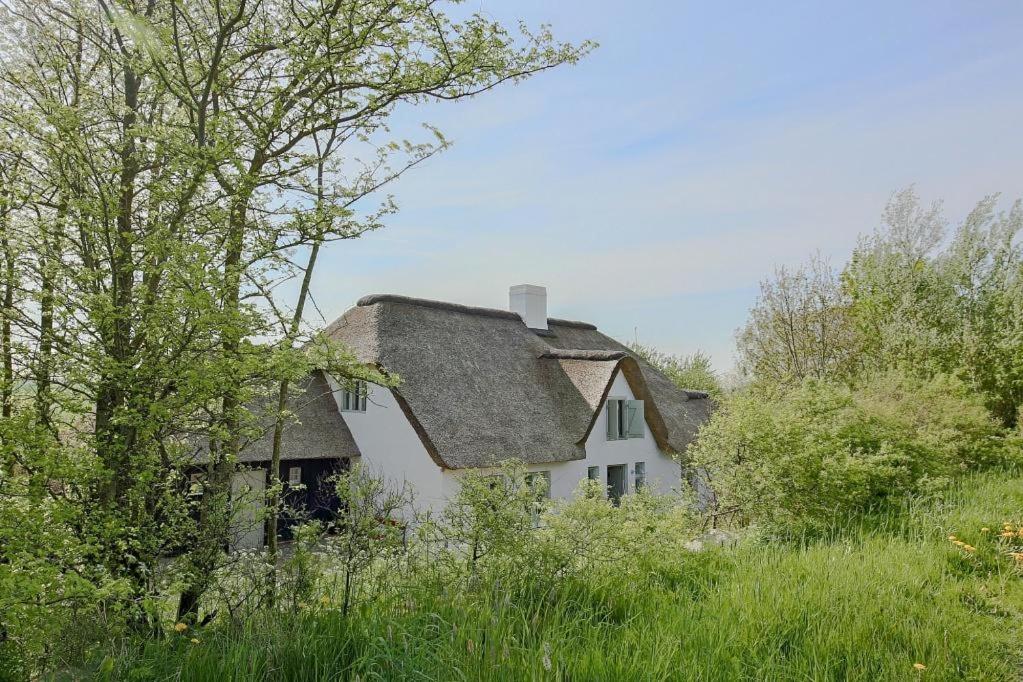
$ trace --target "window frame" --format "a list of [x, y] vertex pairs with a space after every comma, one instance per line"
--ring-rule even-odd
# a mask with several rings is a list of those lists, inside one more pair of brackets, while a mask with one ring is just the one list
[[[605, 416], [607, 423], [607, 441], [638, 439], [645, 439], [645, 401], [620, 397], [608, 397], [605, 402]], [[629, 422], [628, 415], [633, 408], [640, 423], [634, 425]], [[630, 429], [630, 425], [635, 427]]]
[[368, 386], [366, 382], [361, 380], [354, 381], [354, 390], [343, 388], [341, 394], [340, 408], [342, 412], [366, 412], [368, 399]]
[[536, 497], [539, 499], [551, 499], [551, 470], [541, 470], [543, 471], [526, 472], [524, 476], [524, 483], [532, 490], [536, 490], [534, 483], [538, 478], [544, 478], [546, 482], [543, 494]]
[[[288, 473], [288, 485], [290, 486], [301, 485], [302, 481], [302, 466], [289, 466]], [[295, 474], [297, 471], [297, 480], [295, 480]]]
[[636, 461], [633, 466], [633, 476], [634, 480], [633, 485], [635, 491], [637, 492], [646, 487], [646, 461]]

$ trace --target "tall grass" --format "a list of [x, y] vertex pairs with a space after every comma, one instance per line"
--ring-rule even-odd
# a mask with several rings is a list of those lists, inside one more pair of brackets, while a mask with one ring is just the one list
[[[645, 571], [605, 571], [593, 579], [538, 580], [513, 589], [494, 583], [467, 590], [415, 584], [343, 617], [332, 604], [315, 603], [297, 612], [260, 616], [235, 629], [219, 627], [173, 635], [163, 641], [125, 642], [74, 674], [113, 680], [502, 680], [908, 680], [1019, 680], [1023, 583], [1011, 560], [999, 555], [1000, 539], [980, 528], [1000, 528], [1003, 521], [1023, 522], [1023, 479], [992, 473], [971, 478], [943, 500], [913, 504], [819, 540], [785, 544], [750, 541], [688, 555]], [[968, 553], [946, 539], [954, 533], [977, 549]]]

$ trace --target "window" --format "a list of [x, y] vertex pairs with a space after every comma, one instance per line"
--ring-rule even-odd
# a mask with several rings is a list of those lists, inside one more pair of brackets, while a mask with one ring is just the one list
[[192, 472], [189, 477], [189, 484], [188, 495], [194, 497], [202, 497], [204, 490], [205, 474], [201, 472]]
[[644, 437], [644, 405], [642, 400], [630, 400], [618, 398], [611, 398], [606, 401], [607, 423], [607, 440], [618, 440]]
[[355, 381], [352, 390], [346, 389], [342, 390], [341, 399], [341, 407], [342, 411], [348, 411], [365, 412], [367, 408], [367, 397], [368, 391], [366, 382], [362, 381]]
[[593, 481], [600, 481], [600, 466], [590, 466], [587, 470], [587, 479]]
[[301, 484], [302, 478], [302, 472], [301, 467], [297, 466], [293, 466], [289, 468], [288, 479], [289, 485], [296, 485]]
[[551, 475], [550, 471], [542, 471], [538, 472], [530, 472], [525, 475], [525, 484], [536, 493], [538, 499], [550, 499], [550, 491]]
[[550, 471], [541, 471], [525, 473], [524, 481], [527, 487], [532, 491], [533, 495], [534, 501], [530, 510], [533, 525], [536, 526], [540, 523], [540, 516], [546, 507], [544, 500], [550, 499], [550, 491], [551, 475]]
[[634, 466], [634, 490], [638, 491], [645, 487], [645, 462], [636, 462]]

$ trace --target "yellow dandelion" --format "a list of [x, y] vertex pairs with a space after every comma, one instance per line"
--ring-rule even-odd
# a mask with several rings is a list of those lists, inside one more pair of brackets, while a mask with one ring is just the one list
[[975, 547], [972, 546], [967, 544], [964, 544], [962, 548], [967, 552], [971, 552], [975, 551]]
[[190, 640], [193, 645], [197, 645], [200, 644], [200, 640], [196, 638], [193, 638]]
[[949, 541], [953, 541], [957, 540], [956, 536], [954, 535], [949, 535], [948, 538]]
[[966, 542], [965, 544], [964, 542], [959, 540], [956, 540], [952, 542], [957, 546], [961, 547], [965, 546]]
[[329, 605], [330, 603], [330, 598], [325, 595], [320, 598], [320, 603], [324, 605]]
[[982, 527], [981, 530], [982, 533], [987, 533], [991, 530], [987, 527]]
[[999, 537], [1006, 538], [1010, 538], [1014, 536], [1014, 535], [1015, 534], [1010, 531], [1004, 531], [999, 534]]
[[918, 671], [921, 671], [926, 670], [926, 665], [918, 662], [913, 664], [913, 668]]
[[182, 622], [178, 622], [174, 627], [175, 631], [179, 633], [185, 632], [188, 628], [187, 624]]

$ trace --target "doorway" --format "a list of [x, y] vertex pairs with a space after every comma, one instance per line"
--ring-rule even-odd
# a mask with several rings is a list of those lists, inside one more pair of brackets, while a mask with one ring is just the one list
[[628, 478], [627, 465], [622, 464], [620, 465], [609, 465], [607, 468], [607, 486], [608, 498], [612, 501], [615, 506], [619, 505], [622, 497], [627, 493], [627, 482]]
[[260, 468], [240, 470], [233, 474], [231, 481], [231, 497], [233, 508], [231, 523], [229, 547], [231, 551], [243, 549], [262, 549], [264, 542], [264, 522], [263, 513], [266, 471]]

